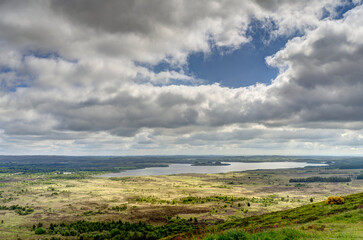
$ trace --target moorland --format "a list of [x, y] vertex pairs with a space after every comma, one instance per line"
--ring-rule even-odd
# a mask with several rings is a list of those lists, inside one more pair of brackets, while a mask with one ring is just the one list
[[[282, 239], [282, 235], [290, 239], [315, 239], [336, 238], [350, 239], [362, 237], [363, 205], [363, 158], [339, 157], [297, 157], [275, 156], [232, 157], [216, 156], [181, 156], [165, 157], [161, 156], [127, 157], [77, 157], [55, 156], [0, 156], [0, 239], [193, 239]], [[328, 163], [329, 166], [271, 170], [260, 170], [214, 174], [190, 174], [105, 178], [96, 177], [104, 173], [155, 166], [166, 166], [171, 163], [189, 163], [201, 165], [208, 165], [216, 161], [223, 162], [239, 162], [299, 161], [317, 163]], [[342, 196], [346, 201], [342, 204], [328, 204], [324, 202], [329, 196]]]

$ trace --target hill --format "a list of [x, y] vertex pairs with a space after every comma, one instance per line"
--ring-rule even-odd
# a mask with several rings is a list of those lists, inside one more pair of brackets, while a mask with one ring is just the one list
[[[349, 195], [344, 197], [344, 204], [328, 204], [325, 202], [316, 203], [292, 209], [239, 219], [208, 227], [203, 233], [194, 235], [192, 239], [220, 240], [229, 239], [359, 239], [363, 238], [363, 193]], [[183, 234], [177, 237], [183, 240], [187, 234]], [[174, 239], [178, 238], [174, 236], [165, 239]]]

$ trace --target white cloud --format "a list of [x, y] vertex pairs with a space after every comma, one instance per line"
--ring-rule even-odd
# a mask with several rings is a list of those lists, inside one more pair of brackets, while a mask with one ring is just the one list
[[[110, 1], [106, 4], [100, 1], [81, 1], [73, 2], [40, 0], [36, 1], [2, 1], [0, 9], [0, 68], [7, 70], [1, 71], [0, 120], [1, 131], [0, 153], [65, 153], [64, 149], [70, 149], [68, 154], [126, 154], [173, 153], [264, 154], [277, 154], [280, 148], [281, 154], [308, 153], [349, 152], [354, 145], [354, 154], [361, 153], [361, 148], [353, 142], [361, 140], [362, 119], [363, 29], [361, 25], [363, 13], [362, 7], [358, 6], [346, 13], [343, 19], [335, 20], [335, 6], [346, 3], [342, 1], [224, 1]], [[246, 33], [252, 19], [257, 19], [265, 23], [265, 27], [270, 29], [272, 37], [300, 32], [300, 36], [290, 40], [283, 49], [267, 59], [268, 64], [280, 68], [280, 73], [271, 85], [258, 84], [249, 87], [233, 89], [214, 84], [208, 86], [205, 81], [187, 75], [181, 70], [189, 54], [196, 52], [208, 53], [213, 48], [231, 51], [250, 41]], [[150, 68], [161, 61], [168, 62], [178, 70], [167, 70], [157, 73]], [[321, 19], [324, 13], [331, 13], [327, 18]]]

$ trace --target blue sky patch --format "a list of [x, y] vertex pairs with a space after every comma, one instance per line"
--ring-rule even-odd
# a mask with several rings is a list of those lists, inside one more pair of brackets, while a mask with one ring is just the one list
[[[229, 49], [222, 49], [215, 47], [211, 41], [212, 52], [207, 54], [200, 52], [193, 53], [188, 56], [187, 64], [183, 70], [186, 75], [194, 76], [195, 78], [204, 80], [204, 84], [211, 84], [218, 83], [222, 86], [234, 88], [249, 86], [258, 83], [270, 84], [273, 79], [277, 76], [279, 70], [266, 64], [265, 58], [272, 55], [284, 47], [288, 40], [297, 35], [287, 37], [281, 36], [275, 39], [270, 39], [270, 32], [274, 27], [273, 22], [270, 27], [263, 27], [263, 23], [258, 21], [252, 21], [246, 35], [252, 39], [249, 43], [242, 45], [239, 49], [232, 51]], [[138, 64], [148, 68], [156, 73], [169, 70], [180, 71], [179, 67], [172, 67], [167, 61], [163, 61], [154, 66]]]

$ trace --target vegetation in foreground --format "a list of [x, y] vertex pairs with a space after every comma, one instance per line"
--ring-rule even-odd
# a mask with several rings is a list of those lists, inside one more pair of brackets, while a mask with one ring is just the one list
[[[180, 232], [187, 231], [181, 237], [198, 238], [207, 237], [195, 233], [215, 233], [235, 228], [241, 230], [241, 220], [253, 217], [324, 201], [331, 195], [343, 196], [354, 193], [363, 192], [363, 181], [360, 177], [363, 173], [352, 160], [352, 169], [347, 169], [348, 165], [344, 161], [345, 167], [328, 167], [275, 170], [263, 170], [217, 174], [189, 174], [162, 176], [107, 178], [98, 178], [94, 177], [99, 171], [81, 171], [69, 167], [73, 164], [82, 163], [79, 159], [73, 163], [56, 163], [68, 166], [52, 173], [51, 168], [44, 167], [45, 159], [39, 166], [32, 164], [33, 159], [26, 163], [22, 159], [16, 164], [3, 162], [4, 170], [0, 175], [0, 239], [78, 239], [82, 236], [85, 239], [112, 237], [119, 235], [123, 238], [149, 237], [177, 237]], [[308, 234], [312, 231], [318, 231], [314, 235], [324, 234], [332, 229], [339, 233], [347, 232], [349, 237], [356, 227], [353, 223], [340, 228], [336, 220], [328, 224], [322, 224], [317, 221], [327, 221], [323, 218], [303, 223], [294, 223], [291, 219], [292, 225], [272, 227], [250, 228], [242, 225], [242, 230], [247, 234], [258, 234], [288, 228]], [[95, 223], [101, 226], [112, 222], [142, 229], [128, 230], [126, 235], [118, 234], [111, 224], [105, 232], [88, 232], [87, 228], [77, 228], [74, 224], [91, 226]], [[337, 212], [331, 215], [338, 216], [342, 214], [362, 215], [358, 210], [348, 210], [348, 212]], [[31, 171], [20, 171], [18, 167], [23, 164], [27, 165], [26, 169]], [[293, 182], [288, 181], [295, 178], [310, 180], [309, 181]], [[334, 182], [350, 178], [349, 182]], [[340, 207], [348, 207], [346, 200]], [[316, 230], [324, 228], [320, 225], [326, 225], [325, 231]], [[362, 236], [362, 232], [358, 232], [353, 236]], [[253, 159], [263, 161], [267, 158]], [[37, 172], [38, 167], [44, 170]], [[264, 219], [259, 219], [263, 222], [269, 222]], [[117, 168], [128, 167], [122, 165]], [[161, 160], [156, 162], [161, 165]], [[333, 204], [333, 209], [338, 205]]]
[[213, 234], [208, 233], [204, 235], [194, 236], [191, 239], [220, 240], [241, 240], [239, 239], [248, 240], [259, 240], [257, 239], [266, 240], [277, 240], [286, 239], [284, 240], [303, 239], [362, 239], [363, 233], [362, 225], [363, 219], [363, 209], [359, 209], [355, 210], [338, 213], [331, 216], [322, 218], [319, 220], [313, 221], [303, 224], [297, 224], [286, 227], [281, 227], [274, 229], [270, 229], [258, 232], [249, 232], [240, 228], [223, 231]]
[[[154, 226], [143, 223], [134, 224], [119, 222], [96, 222], [80, 221], [69, 224], [51, 224], [49, 228], [45, 229], [36, 229], [35, 232], [39, 234], [59, 234], [63, 236], [77, 236], [81, 239], [142, 239], [152, 240], [166, 237], [170, 239], [179, 239], [202, 238], [207, 240], [218, 239], [290, 239], [313, 238], [312, 230], [320, 232], [314, 238], [323, 238], [324, 236], [331, 235], [332, 230], [328, 231], [326, 225], [332, 218], [343, 219], [351, 224], [363, 222], [363, 193], [359, 193], [343, 197], [331, 197], [325, 202], [316, 203], [293, 209], [261, 215], [229, 221], [219, 224], [208, 226], [201, 224], [195, 219], [170, 219], [168, 224], [160, 226]], [[208, 235], [208, 232], [214, 232], [237, 227], [240, 228], [218, 234], [212, 234]], [[182, 232], [184, 233], [178, 236], [177, 234]]]
[[283, 229], [265, 231], [256, 233], [250, 233], [243, 230], [239, 229], [230, 230], [220, 234], [209, 234], [203, 239], [208, 240], [252, 240], [263, 239], [274, 240], [272, 239], [281, 240], [285, 240], [306, 239], [310, 239], [314, 236], [310, 233], [296, 229], [290, 228], [281, 228]]
[[[341, 203], [342, 197], [334, 197], [330, 198], [325, 202], [316, 203], [298, 208], [253, 217], [230, 222], [214, 226], [210, 229], [218, 233], [211, 234], [207, 232], [202, 235], [192, 237], [192, 239], [218, 240], [243, 239], [249, 240], [250, 239], [317, 239], [361, 239], [363, 236], [363, 193], [345, 196], [345, 203]], [[340, 198], [339, 201], [332, 203], [330, 200], [334, 198], [336, 199]], [[229, 229], [233, 229], [224, 231], [221, 229]]]

